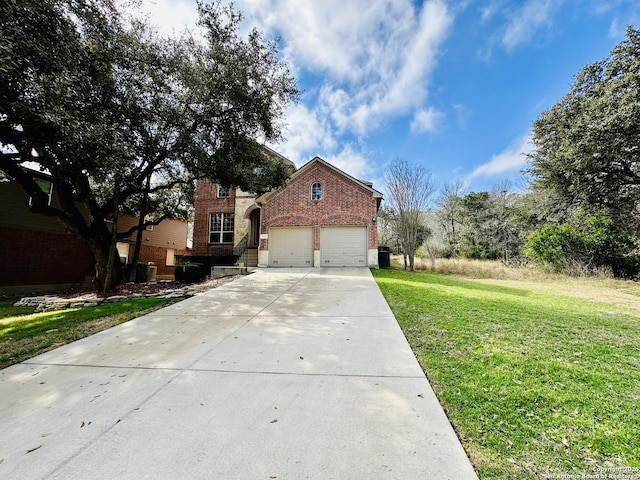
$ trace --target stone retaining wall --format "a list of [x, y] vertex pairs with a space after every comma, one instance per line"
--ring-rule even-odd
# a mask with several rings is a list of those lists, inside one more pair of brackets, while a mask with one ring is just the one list
[[85, 297], [79, 297], [67, 298], [50, 295], [27, 297], [23, 298], [14, 304], [16, 306], [30, 307], [35, 308], [35, 312], [43, 312], [75, 308], [93, 307], [99, 305], [126, 301], [131, 299], [151, 297], [175, 299], [183, 299], [195, 295], [196, 291], [191, 291], [187, 288], [161, 294], [135, 294], [128, 296], [114, 296], [102, 298], [92, 295]]

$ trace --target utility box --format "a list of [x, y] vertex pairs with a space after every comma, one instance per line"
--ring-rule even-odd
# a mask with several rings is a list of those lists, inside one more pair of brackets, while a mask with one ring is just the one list
[[147, 282], [156, 282], [157, 280], [157, 266], [155, 265], [148, 265], [147, 270]]

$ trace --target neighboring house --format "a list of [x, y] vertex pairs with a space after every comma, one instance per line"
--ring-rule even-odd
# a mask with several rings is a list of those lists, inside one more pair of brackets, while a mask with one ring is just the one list
[[[15, 181], [0, 181], [0, 237], [3, 247], [0, 251], [0, 293], [59, 289], [90, 285], [95, 275], [95, 261], [92, 254], [80, 237], [72, 233], [67, 233], [63, 225], [55, 218], [32, 213], [29, 208], [30, 198]], [[144, 232], [140, 258], [140, 262], [154, 262], [158, 268], [158, 278], [173, 278], [176, 254], [186, 252], [187, 222], [168, 220]], [[50, 204], [59, 205], [55, 189], [46, 174], [37, 173], [38, 183], [49, 196]], [[133, 255], [135, 235], [117, 245], [122, 259], [126, 255], [129, 262]], [[119, 221], [119, 231], [126, 231], [137, 222], [136, 218], [123, 216]]]
[[[64, 288], [90, 284], [95, 274], [95, 262], [90, 251], [77, 235], [67, 233], [61, 223], [55, 218], [31, 213], [29, 208], [30, 198], [15, 181], [0, 181], [0, 235], [3, 247], [0, 251], [0, 293], [5, 292], [20, 291], [20, 286], [28, 286], [33, 290], [43, 290], [54, 285]], [[37, 182], [49, 196], [49, 204], [58, 205], [57, 195], [46, 174], [38, 175]]]
[[247, 247], [246, 261], [248, 266], [257, 265], [278, 267], [301, 266], [378, 266], [376, 219], [382, 196], [369, 182], [357, 180], [319, 157], [316, 157], [292, 174], [285, 186], [256, 198], [237, 189], [226, 190], [209, 181], [200, 181], [197, 186], [194, 226], [194, 255], [207, 255], [240, 254]]
[[[187, 237], [188, 225], [185, 221], [173, 219], [165, 219], [159, 225], [146, 227], [142, 236], [139, 263], [147, 263], [151, 262], [157, 266], [157, 279], [173, 279], [176, 265], [176, 255], [183, 255], [188, 254], [187, 247]], [[137, 234], [135, 233], [127, 239], [118, 241], [117, 247], [122, 263], [127, 265], [131, 263], [134, 254], [135, 244]], [[121, 216], [118, 221], [118, 231], [123, 232], [138, 224], [138, 218], [130, 216]]]

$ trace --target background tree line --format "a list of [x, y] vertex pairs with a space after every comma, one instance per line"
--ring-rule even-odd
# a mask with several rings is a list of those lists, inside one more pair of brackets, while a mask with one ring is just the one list
[[[629, 27], [625, 39], [604, 59], [584, 67], [576, 76], [569, 92], [533, 123], [534, 152], [530, 156], [526, 176], [529, 185], [520, 193], [505, 185], [498, 186], [491, 191], [467, 192], [462, 184], [456, 183], [443, 186], [436, 197], [433, 183], [415, 186], [429, 197], [429, 208], [422, 209], [412, 238], [407, 236], [397, 192], [390, 188], [387, 197], [391, 200], [381, 213], [379, 225], [380, 241], [399, 251], [410, 255], [418, 249], [405, 249], [405, 243], [415, 237], [423, 256], [500, 260], [510, 265], [533, 262], [559, 272], [585, 274], [605, 271], [624, 278], [637, 277], [640, 270], [640, 31]], [[405, 162], [397, 160], [390, 164], [388, 176], [403, 174], [396, 166]], [[413, 190], [407, 187], [404, 193], [411, 196]]]

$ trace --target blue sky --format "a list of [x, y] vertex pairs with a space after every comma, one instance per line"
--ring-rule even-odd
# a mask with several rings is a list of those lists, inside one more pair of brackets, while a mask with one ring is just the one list
[[[383, 180], [386, 163], [397, 157], [430, 170], [439, 185], [459, 180], [471, 191], [489, 190], [506, 179], [516, 183], [525, 164], [524, 152], [531, 151], [530, 136], [533, 122], [568, 91], [574, 76], [583, 66], [603, 58], [625, 37], [626, 25], [640, 27], [640, 3], [636, 0], [424, 0], [235, 0], [235, 7], [245, 15], [244, 28], [257, 27], [268, 38], [279, 37], [282, 57], [289, 63], [303, 91], [299, 104], [292, 105], [285, 119], [285, 142], [270, 146], [301, 166], [317, 154], [357, 178], [374, 181], [375, 187], [384, 190]], [[195, 0], [143, 0], [143, 9], [150, 13], [150, 20], [165, 32], [179, 31], [196, 23]]]

